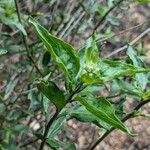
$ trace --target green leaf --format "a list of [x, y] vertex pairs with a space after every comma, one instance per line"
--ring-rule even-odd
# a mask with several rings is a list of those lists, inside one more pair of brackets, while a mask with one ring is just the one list
[[58, 88], [54, 82], [50, 81], [46, 81], [43, 79], [44, 80], [39, 80], [37, 84], [37, 86], [38, 90], [50, 100], [58, 109], [62, 109], [66, 104], [65, 99], [65, 97], [62, 91]]
[[90, 112], [86, 109], [85, 108], [84, 106], [80, 106], [80, 107], [70, 112], [69, 113], [70, 117], [71, 115], [71, 119], [72, 117], [75, 118], [81, 122], [87, 122], [92, 123], [96, 125], [100, 128], [108, 129], [110, 128], [106, 123], [102, 121], [97, 117]]
[[21, 132], [29, 127], [25, 126], [27, 125], [22, 124], [18, 124], [16, 125], [10, 129], [14, 132]]
[[[127, 50], [127, 54], [132, 61], [134, 66], [137, 67], [144, 67], [144, 63], [143, 62], [140, 58], [141, 57], [137, 56], [137, 54], [135, 50], [134, 50], [132, 46], [129, 45], [129, 46]], [[148, 74], [140, 73], [136, 75], [136, 80], [137, 78], [138, 83], [142, 90], [145, 90], [148, 80]]]
[[114, 127], [119, 129], [123, 131], [129, 133], [127, 134], [131, 134], [127, 127], [119, 120], [115, 114], [115, 111], [110, 102], [104, 98], [97, 98], [98, 106], [96, 107], [85, 99], [81, 97], [76, 97], [76, 100], [80, 102], [83, 106], [84, 105], [87, 110], [96, 116], [100, 119], [113, 126]]
[[0, 144], [0, 150], [4, 150], [3, 146]]
[[70, 116], [65, 115], [58, 118], [58, 119], [54, 121], [48, 133], [48, 138], [54, 137], [58, 132], [60, 132], [61, 129], [68, 118]]
[[146, 3], [150, 3], [150, 0], [135, 0], [139, 2], [140, 3], [144, 3], [142, 4]]
[[135, 76], [137, 72], [138, 73], [149, 72], [150, 70], [148, 69], [147, 69], [140, 67], [136, 67], [130, 64], [128, 64], [122, 61], [118, 61], [104, 60], [105, 61], [100, 61], [99, 65], [100, 65], [101, 74], [103, 82], [109, 81], [115, 79], [120, 78], [118, 77], [129, 76]]
[[104, 16], [108, 10], [108, 7], [104, 6], [99, 6], [97, 9], [97, 11], [100, 16]]
[[52, 57], [60, 68], [64, 71], [65, 75], [69, 78], [69, 80], [73, 82], [74, 81], [77, 74], [79, 70], [80, 66], [79, 59], [74, 48], [72, 46], [65, 42], [52, 35], [43, 27], [34, 20], [35, 19], [30, 18], [29, 21], [29, 22], [33, 24], [38, 34], [38, 35], [50, 53]]
[[87, 68], [81, 70], [83, 71], [80, 73], [80, 77], [83, 82], [87, 84], [102, 84], [102, 83], [116, 79], [120, 78], [118, 77], [130, 76], [134, 76], [138, 73], [150, 72], [150, 69], [148, 69], [140, 67], [136, 67], [130, 64], [128, 64], [122, 61], [103, 60], [101, 60], [97, 62], [99, 63], [97, 64], [92, 64], [92, 63], [85, 67]]
[[63, 147], [64, 143], [55, 139], [50, 138], [46, 140], [46, 144], [51, 148], [55, 150], [57, 150], [62, 147]]
[[21, 24], [17, 21], [16, 20], [16, 19], [8, 17], [7, 17], [3, 14], [4, 15], [0, 14], [0, 22], [1, 22], [7, 25], [15, 25], [24, 35], [28, 35], [27, 34], [22, 24]]

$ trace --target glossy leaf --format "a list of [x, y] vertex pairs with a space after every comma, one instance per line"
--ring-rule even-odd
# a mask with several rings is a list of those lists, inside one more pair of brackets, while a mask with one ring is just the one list
[[62, 109], [65, 105], [66, 104], [65, 99], [65, 97], [62, 91], [58, 88], [54, 82], [50, 81], [39, 80], [38, 84], [37, 82], [37, 87], [39, 91], [49, 99], [58, 109]]
[[78, 72], [80, 67], [79, 60], [79, 59], [74, 48], [72, 46], [65, 42], [50, 34], [47, 29], [46, 29], [36, 22], [34, 19], [30, 18], [29, 22], [33, 24], [37, 32], [39, 37], [42, 41], [50, 53], [52, 57], [60, 68], [64, 71], [65, 75], [69, 78], [70, 81], [73, 81], [75, 78]]
[[119, 120], [115, 114], [115, 111], [113, 107], [110, 103], [109, 101], [104, 98], [97, 98], [97, 99], [98, 104], [97, 107], [95, 106], [85, 99], [81, 97], [76, 97], [76, 100], [80, 102], [81, 104], [85, 106], [86, 109], [94, 115], [98, 117], [100, 119], [113, 126], [114, 127], [119, 129], [130, 134], [131, 134], [127, 127]]
[[[127, 52], [127, 54], [132, 61], [134, 66], [137, 67], [144, 67], [144, 63], [143, 62], [140, 58], [132, 47], [133, 46], [129, 46]], [[146, 85], [148, 81], [148, 75], [143, 73], [140, 73], [136, 75], [136, 80], [137, 78], [138, 83], [142, 90], [144, 90], [146, 87]]]

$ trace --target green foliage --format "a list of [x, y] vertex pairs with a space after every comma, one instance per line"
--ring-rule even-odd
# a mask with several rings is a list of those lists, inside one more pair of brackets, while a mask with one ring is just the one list
[[[145, 66], [143, 62], [139, 56], [137, 56], [136, 52], [134, 50], [130, 45], [127, 51], [127, 54], [132, 61], [134, 66], [137, 67], [144, 67]], [[142, 90], [145, 90], [146, 89], [146, 85], [148, 81], [148, 74], [142, 73], [140, 73], [136, 75], [137, 80], [139, 85]]]
[[[113, 44], [118, 47], [118, 42], [125, 43], [121, 38], [114, 33], [120, 29], [119, 17], [115, 16], [116, 13], [111, 13], [112, 9], [117, 8], [122, 11], [129, 7], [130, 2], [122, 3], [117, 4], [118, 0], [108, 0], [107, 2], [91, 1], [82, 1], [78, 0], [78, 6], [72, 10], [73, 5], [69, 9], [70, 3], [63, 1], [46, 1], [42, 0], [25, 2], [10, 0], [0, 0], [0, 38], [0, 57], [2, 64], [0, 68], [4, 68], [4, 72], [0, 73], [2, 83], [0, 79], [0, 149], [27, 149], [37, 145], [37, 140], [39, 139], [50, 148], [55, 150], [59, 149], [70, 150], [78, 149], [77, 145], [73, 143], [69, 132], [66, 127], [67, 121], [73, 118], [81, 122], [93, 124], [105, 131], [104, 135], [108, 133], [113, 129], [118, 129], [132, 136], [133, 134], [123, 122], [126, 120], [126, 117], [139, 116], [149, 117], [149, 114], [142, 114], [137, 107], [133, 107], [132, 112], [128, 112], [124, 106], [128, 99], [136, 100], [142, 106], [148, 102], [150, 97], [149, 83], [150, 83], [149, 73], [150, 69], [147, 66], [144, 57], [144, 52], [141, 45], [139, 53], [137, 46], [128, 45], [126, 56], [108, 59], [103, 58], [104, 54], [107, 53], [107, 43], [113, 51]], [[35, 8], [42, 5], [55, 6], [51, 13], [44, 14]], [[63, 40], [69, 41], [76, 40], [77, 33], [77, 40], [74, 44], [78, 46], [85, 41], [85, 44], [78, 50], [68, 43]], [[100, 27], [106, 19], [106, 26], [102, 27], [96, 35], [97, 26], [97, 22]], [[28, 3], [35, 4], [29, 8], [32, 10], [27, 10], [23, 7]], [[143, 5], [149, 2], [149, 0], [135, 0]], [[87, 35], [83, 32], [91, 32], [91, 28], [93, 34], [86, 40]], [[70, 11], [65, 12], [64, 7], [62, 8], [66, 4]], [[15, 2], [19, 2], [18, 6], [23, 8], [19, 9], [15, 6]], [[70, 141], [64, 142], [61, 135]], [[41, 122], [45, 122], [46, 127], [41, 126]], [[53, 117], [52, 110], [57, 110]], [[28, 17], [28, 11], [32, 17]], [[18, 16], [20, 16], [22, 21], [20, 22]], [[34, 28], [37, 34], [37, 38], [34, 32]], [[25, 19], [29, 18], [28, 23]], [[75, 12], [75, 16], [71, 14]]]
[[[105, 82], [112, 81], [115, 79], [119, 79], [125, 76], [136, 76], [137, 80], [142, 88], [144, 90], [148, 80], [143, 78], [143, 75], [148, 75], [145, 73], [149, 72], [149, 69], [145, 69], [145, 67], [140, 59], [136, 54], [130, 46], [127, 53], [129, 57], [132, 61], [133, 65], [128, 63], [124, 61], [102, 60], [99, 57], [99, 51], [96, 44], [96, 36], [94, 33], [93, 37], [88, 40], [84, 48], [81, 49], [79, 56], [70, 45], [53, 36], [49, 34], [47, 30], [32, 19], [29, 20], [35, 27], [39, 36], [47, 48], [50, 52], [56, 63], [59, 67], [63, 69], [65, 74], [70, 80], [75, 78], [77, 82], [78, 81], [85, 84], [86, 86], [90, 86], [94, 84], [104, 84]], [[115, 113], [115, 108], [118, 108], [118, 114], [121, 118], [123, 111], [123, 103], [118, 104], [114, 107], [106, 98], [102, 97], [95, 97], [92, 103], [88, 100], [88, 95], [86, 95], [86, 98], [77, 96], [75, 100], [79, 101], [83, 106], [81, 106], [77, 109], [72, 111], [68, 111], [69, 116], [77, 119], [82, 122], [89, 122], [93, 123], [102, 128], [109, 129], [111, 125], [112, 127], [117, 128], [131, 135], [132, 135], [128, 128], [123, 124], [119, 118]], [[46, 80], [45, 81], [41, 80], [37, 87], [40, 91], [49, 99], [54, 103], [57, 108], [61, 109], [65, 107], [66, 103], [73, 99], [68, 99], [65, 103], [65, 98], [62, 91], [59, 90], [53, 82]], [[59, 131], [62, 126], [66, 121], [66, 114], [56, 120], [53, 124], [50, 130], [49, 129], [48, 137], [52, 138]], [[69, 62], [61, 56], [65, 54], [72, 58], [72, 66], [75, 70], [67, 67]], [[78, 58], [80, 57], [80, 65], [77, 63], [79, 62]], [[59, 45], [62, 48], [58, 48]], [[76, 84], [73, 81], [72, 84]], [[79, 71], [79, 66], [81, 67]]]
[[37, 86], [38, 90], [48, 98], [56, 107], [56, 108], [61, 109], [65, 106], [66, 102], [65, 101], [65, 97], [62, 91], [58, 88], [54, 82], [50, 81], [48, 81], [40, 80], [39, 82], [38, 80]]
[[79, 64], [79, 58], [78, 58], [74, 49], [71, 45], [59, 39], [52, 35], [43, 27], [34, 20], [35, 19], [30, 18], [29, 21], [29, 22], [33, 24], [39, 36], [39, 37], [43, 42], [46, 47], [57, 64], [64, 72], [66, 76], [67, 77], [68, 77], [71, 82], [74, 82], [74, 80], [79, 70], [80, 65]]
[[115, 114], [115, 110], [114, 109], [110, 103], [109, 101], [102, 97], [96, 99], [98, 106], [96, 107], [90, 103], [85, 99], [81, 97], [76, 97], [76, 100], [80, 102], [81, 104], [85, 106], [87, 110], [96, 116], [100, 119], [113, 126], [113, 127], [121, 129], [121, 130], [130, 134], [131, 134], [129, 130], [125, 126], [117, 117]]
[[6, 24], [7, 25], [12, 26], [12, 25], [19, 29], [24, 35], [27, 35], [25, 30], [23, 26], [18, 20], [17, 14], [16, 14], [14, 6], [14, 1], [12, 0], [2, 0], [0, 3], [0, 23]]

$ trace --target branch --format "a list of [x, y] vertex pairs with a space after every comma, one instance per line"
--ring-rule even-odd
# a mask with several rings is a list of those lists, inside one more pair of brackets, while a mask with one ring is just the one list
[[[34, 66], [41, 76], [43, 76], [43, 74], [39, 68], [38, 67], [36, 63], [32, 57], [32, 56], [28, 47], [27, 40], [26, 41], [26, 36], [21, 32], [22, 39], [27, 53], [27, 55], [30, 61], [32, 62]], [[17, 14], [19, 23], [22, 24], [22, 22], [19, 9], [17, 0], [14, 0]]]
[[95, 27], [94, 26], [93, 33], [97, 30], [97, 29], [103, 22], [113, 9], [115, 9], [118, 5], [122, 4], [120, 3], [124, 1], [122, 0], [120, 0], [117, 2], [111, 7], [110, 8], [100, 20]]
[[[136, 111], [138, 111], [141, 107], [150, 102], [150, 99], [144, 101], [142, 101], [136, 106], [132, 112], [125, 116], [122, 120], [122, 122], [124, 122], [133, 117]], [[113, 130], [114, 130], [116, 129], [112, 127], [111, 129], [106, 132], [98, 139], [97, 140], [88, 150], [93, 150], [96, 146], [102, 142], [104, 138], [108, 136]]]
[[121, 32], [114, 34], [105, 38], [100, 38], [96, 40], [97, 43], [105, 41], [114, 37], [117, 36], [124, 34], [127, 32], [129, 32], [135, 29], [140, 27], [141, 26], [150, 22], [150, 19], [147, 20], [141, 23], [126, 29], [121, 31]]
[[[48, 123], [45, 129], [45, 130], [42, 142], [41, 143], [39, 150], [43, 150], [45, 142], [46, 142], [48, 133], [50, 128], [52, 124], [57, 118], [59, 114], [60, 110], [56, 109], [56, 112], [55, 113]], [[66, 99], [66, 104], [71, 102], [73, 97], [74, 97], [74, 95], [78, 93], [84, 88], [83, 84], [79, 84], [71, 94], [70, 92], [70, 94], [67, 100]]]
[[41, 143], [39, 150], [43, 150], [45, 142], [46, 142], [48, 133], [50, 128], [52, 124], [56, 119], [60, 111], [61, 110], [56, 109], [56, 112], [55, 113], [48, 123], [45, 129], [45, 130], [42, 142]]
[[[147, 29], [143, 32], [131, 42], [129, 44], [132, 45], [133, 45], [144, 36], [148, 33], [150, 32], [150, 28]], [[120, 48], [115, 50], [111, 53], [105, 57], [103, 58], [105, 59], [110, 57], [128, 48], [128, 44], [126, 45]]]

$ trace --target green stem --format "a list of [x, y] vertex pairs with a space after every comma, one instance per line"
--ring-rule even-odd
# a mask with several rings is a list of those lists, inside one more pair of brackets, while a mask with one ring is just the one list
[[45, 142], [46, 142], [48, 133], [50, 128], [52, 124], [56, 119], [60, 111], [61, 110], [56, 109], [56, 112], [55, 113], [48, 123], [45, 129], [45, 130], [42, 142], [41, 143], [39, 150], [43, 150]]
[[[46, 142], [48, 133], [50, 128], [52, 124], [57, 118], [61, 110], [56, 109], [56, 112], [55, 113], [48, 123], [45, 129], [44, 135], [40, 146], [39, 150], [43, 150], [45, 143]], [[66, 104], [72, 102], [72, 100], [75, 94], [79, 93], [83, 88], [83, 84], [79, 84], [72, 93], [71, 93], [66, 101]]]

